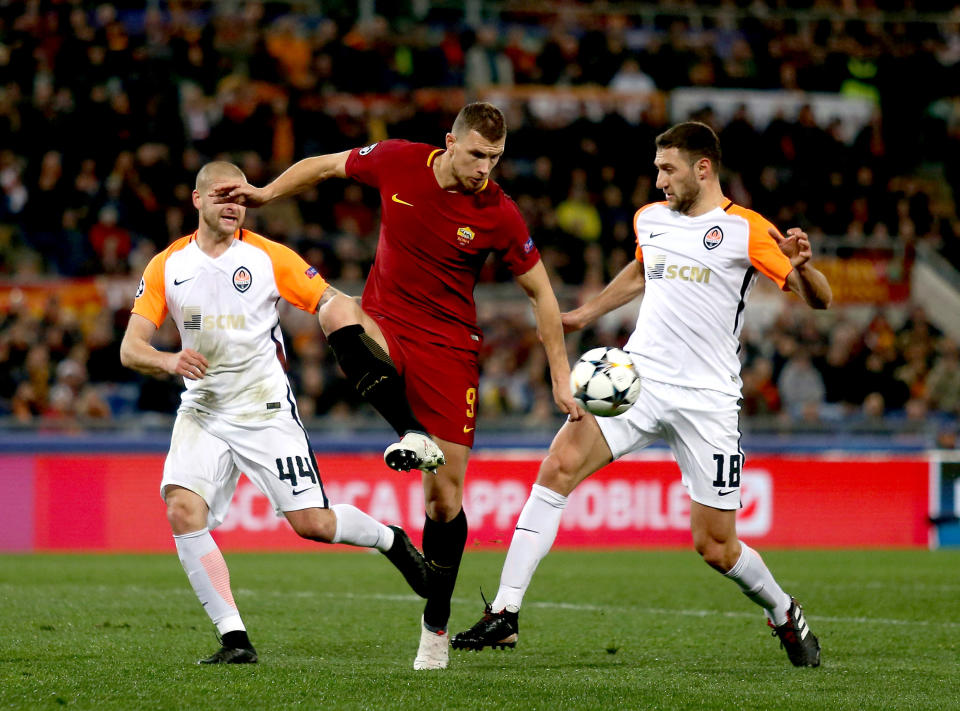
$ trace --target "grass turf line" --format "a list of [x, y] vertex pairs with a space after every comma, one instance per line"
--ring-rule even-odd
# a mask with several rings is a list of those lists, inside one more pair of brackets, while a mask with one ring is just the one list
[[[451, 652], [451, 668], [439, 673], [412, 671], [422, 602], [406, 589], [401, 577], [381, 556], [366, 554], [227, 554], [235, 595], [262, 661], [257, 666], [197, 667], [192, 662], [217, 648], [213, 629], [192, 593], [175, 555], [0, 555], [0, 708], [23, 709], [480, 709], [931, 709], [960, 708], [956, 606], [960, 591], [960, 551], [765, 551], [763, 556], [782, 585], [804, 604], [809, 622], [823, 644], [823, 667], [795, 670], [765, 628], [761, 612], [736, 589], [687, 551], [553, 552], [542, 562], [521, 611], [519, 645], [514, 651]], [[503, 552], [467, 552], [454, 600], [451, 632], [465, 629], [481, 614], [480, 585], [490, 598], [495, 593]]]

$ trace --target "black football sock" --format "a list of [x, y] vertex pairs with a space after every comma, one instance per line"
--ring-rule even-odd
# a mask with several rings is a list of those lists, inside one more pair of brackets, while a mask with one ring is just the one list
[[401, 436], [411, 430], [426, 432], [425, 428], [412, 413], [406, 395], [403, 381], [389, 355], [366, 333], [361, 325], [351, 325], [340, 328], [327, 336], [327, 340], [348, 380], [362, 397], [374, 407]]
[[467, 537], [467, 519], [462, 508], [458, 515], [448, 523], [439, 523], [426, 516], [423, 534], [423, 554], [434, 573], [434, 580], [424, 610], [424, 624], [433, 631], [445, 630], [450, 616], [450, 604]]
[[221, 643], [224, 648], [247, 649], [253, 650], [253, 646], [249, 639], [246, 630], [230, 631], [223, 634], [221, 639]]

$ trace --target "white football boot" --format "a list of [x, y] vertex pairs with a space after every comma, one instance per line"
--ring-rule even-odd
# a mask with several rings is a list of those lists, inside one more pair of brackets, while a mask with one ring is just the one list
[[413, 664], [414, 670], [437, 670], [447, 668], [449, 656], [449, 636], [445, 630], [439, 633], [435, 633], [427, 629], [421, 617], [421, 636], [417, 655]]
[[445, 464], [445, 457], [442, 451], [429, 436], [421, 432], [409, 431], [399, 441], [388, 446], [384, 453], [384, 462], [391, 468], [398, 471], [406, 471], [417, 469], [436, 474], [438, 467]]

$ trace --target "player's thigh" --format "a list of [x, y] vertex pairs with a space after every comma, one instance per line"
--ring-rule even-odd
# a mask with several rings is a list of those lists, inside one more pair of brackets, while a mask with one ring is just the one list
[[578, 421], [567, 420], [552, 441], [548, 454], [539, 468], [536, 483], [564, 495], [568, 495], [585, 479], [593, 473], [612, 461], [613, 457], [611, 451], [598, 422], [598, 418], [588, 413]]
[[328, 502], [314, 455], [306, 432], [290, 411], [282, 411], [267, 420], [254, 423], [231, 423], [228, 439], [237, 465], [257, 488], [267, 496], [278, 516], [285, 512], [311, 508], [328, 508]]
[[432, 437], [469, 448], [473, 446], [476, 426], [479, 367], [477, 353], [433, 344], [414, 342], [409, 339], [393, 337], [388, 333], [388, 341], [394, 341], [394, 346], [399, 350], [406, 393], [412, 412]]
[[736, 397], [713, 391], [673, 387], [669, 397], [669, 406], [664, 416], [665, 430], [664, 437], [676, 457], [684, 483], [692, 500], [705, 506], [723, 510], [735, 510], [740, 508], [740, 489], [743, 454], [740, 448], [739, 407]]
[[422, 480], [426, 512], [434, 521], [451, 521], [459, 512], [462, 507], [463, 492], [467, 465], [470, 452], [470, 448], [464, 445], [451, 442], [435, 436], [434, 440], [444, 453], [446, 463], [438, 469], [436, 474], [422, 472]]
[[171, 443], [164, 465], [161, 493], [165, 500], [167, 492], [179, 487], [198, 495], [207, 506], [207, 527], [214, 528], [223, 521], [236, 487], [239, 473], [227, 443], [214, 432], [215, 418], [193, 410], [178, 412], [171, 437]]

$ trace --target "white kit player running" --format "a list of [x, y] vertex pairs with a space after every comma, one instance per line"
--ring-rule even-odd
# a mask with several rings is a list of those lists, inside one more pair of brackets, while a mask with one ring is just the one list
[[715, 132], [703, 123], [685, 122], [671, 128], [656, 138], [657, 187], [663, 190], [667, 201], [644, 206], [635, 214], [636, 260], [622, 270], [602, 292], [562, 318], [567, 332], [582, 329], [601, 316], [643, 294], [637, 325], [626, 346], [642, 378], [643, 390], [635, 406], [619, 416], [599, 419], [589, 414], [578, 422], [567, 421], [555, 437], [519, 519], [504, 563], [497, 595], [480, 621], [451, 640], [454, 649], [511, 648], [517, 643], [519, 607], [537, 566], [553, 544], [569, 494], [587, 477], [612, 461], [662, 438], [673, 451], [691, 502], [691, 528], [695, 547], [706, 563], [736, 583], [763, 611], [794, 666], [819, 666], [820, 644], [808, 627], [799, 604], [781, 588], [758, 554], [737, 538], [735, 515], [740, 506], [740, 476], [743, 466], [738, 415], [741, 384], [738, 354], [745, 302], [759, 272], [799, 296], [813, 308], [827, 308], [833, 296], [826, 278], [811, 265], [812, 254], [807, 234], [795, 227], [782, 236], [765, 218], [724, 198], [718, 178], [720, 146]]
[[[402, 573], [416, 593], [427, 596], [427, 564], [401, 528], [382, 524], [349, 504], [329, 505], [307, 434], [301, 423], [285, 370], [285, 354], [277, 307], [280, 298], [311, 314], [336, 293], [315, 270], [288, 248], [242, 228], [246, 208], [234, 203], [216, 204], [207, 196], [213, 180], [243, 178], [241, 170], [231, 163], [213, 161], [199, 171], [192, 200], [200, 215], [197, 232], [179, 239], [151, 260], [142, 277], [121, 348], [122, 364], [150, 376], [180, 375], [185, 384], [160, 485], [178, 554], [190, 583], [221, 637], [221, 649], [199, 663], [250, 663], [258, 660], [232, 595], [226, 562], [209, 531], [224, 521], [241, 471], [267, 496], [278, 515], [284, 515], [297, 535], [323, 543], [342, 543], [381, 550]], [[182, 350], [176, 353], [157, 351], [149, 342], [169, 313], [180, 332]]]

